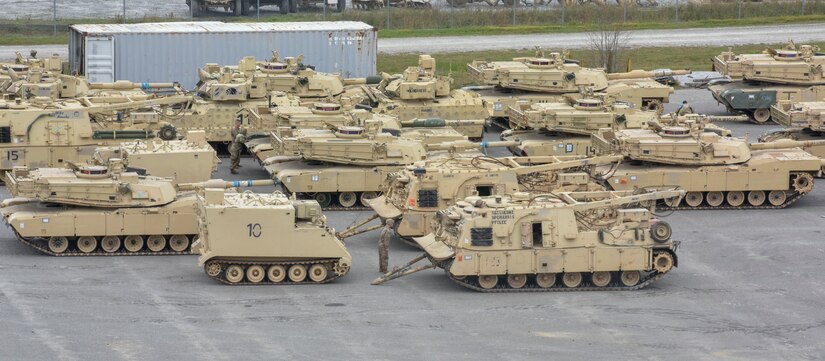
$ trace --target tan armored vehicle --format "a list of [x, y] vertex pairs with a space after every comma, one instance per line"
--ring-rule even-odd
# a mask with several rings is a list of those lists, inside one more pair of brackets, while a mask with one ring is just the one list
[[[191, 244], [198, 232], [196, 214], [196, 198], [193, 192], [178, 193], [177, 189], [190, 190], [204, 184], [179, 185], [178, 189], [170, 179], [139, 175], [134, 172], [126, 172], [120, 160], [112, 159], [107, 166], [74, 166], [70, 168], [43, 168], [30, 171], [21, 167], [9, 173], [8, 189], [13, 197], [2, 202], [0, 212], [19, 240], [47, 254], [59, 256], [189, 254]], [[250, 185], [272, 185], [273, 181], [227, 182], [216, 180], [207, 183], [211, 188]]]
[[[272, 177], [279, 180], [287, 194], [295, 194], [300, 198], [313, 198], [324, 208], [353, 208], [360, 204], [361, 208], [369, 207], [367, 201], [378, 196], [381, 186], [389, 172], [396, 171], [404, 166], [428, 157], [428, 150], [442, 146], [429, 144], [421, 140], [394, 136], [388, 133], [356, 127], [339, 127], [334, 130], [296, 130], [291, 137], [283, 137], [273, 134], [273, 144], [279, 155], [267, 159], [263, 166]], [[477, 147], [458, 134], [453, 132], [452, 139], [457, 140], [449, 143], [459, 147]], [[426, 139], [433, 130], [425, 131], [418, 130], [418, 134]], [[442, 135], [437, 138], [444, 139], [451, 139]]]
[[[615, 99], [633, 104], [639, 108], [662, 112], [664, 103], [668, 102], [673, 90], [670, 86], [662, 84], [654, 79], [665, 80], [675, 75], [683, 75], [691, 72], [684, 70], [674, 70], [665, 69], [653, 71], [636, 70], [625, 73], [607, 73], [601, 69], [585, 68], [580, 66], [577, 61], [567, 59], [567, 54], [551, 53], [546, 58], [543, 51], [537, 50], [537, 57], [515, 58], [511, 61], [494, 62], [476, 61], [468, 64], [468, 72], [476, 83], [493, 86], [497, 88], [483, 93], [491, 116], [495, 119], [506, 119], [509, 115], [502, 110], [512, 106], [519, 100], [531, 103], [556, 101], [553, 94], [566, 94], [577, 93], [584, 89], [599, 92], [604, 92]], [[546, 97], [538, 96], [534, 93], [545, 93]], [[507, 89], [509, 94], [500, 90]], [[529, 93], [517, 93], [522, 90]]]
[[[787, 129], [764, 134], [759, 139], [760, 142], [771, 142], [783, 139], [788, 139], [797, 141], [824, 140], [823, 133], [825, 130], [825, 102], [800, 102], [796, 103], [788, 101], [781, 101], [771, 107], [771, 112], [773, 120]], [[820, 158], [825, 159], [825, 145], [801, 146], [805, 151]]]
[[[397, 172], [391, 173], [385, 183], [384, 195], [368, 203], [383, 220], [397, 218], [394, 231], [405, 242], [416, 245], [411, 238], [423, 236], [431, 232], [431, 222], [437, 212], [444, 209], [469, 196], [502, 196], [524, 191], [544, 193], [554, 192], [603, 190], [602, 186], [591, 181], [590, 171], [597, 165], [604, 165], [620, 161], [620, 156], [610, 156], [589, 158], [557, 157], [517, 157], [495, 158], [483, 156], [474, 156], [419, 161]], [[361, 225], [357, 225], [344, 232], [356, 229]]]
[[[679, 264], [676, 252], [679, 242], [671, 239], [672, 229], [667, 223], [653, 217], [654, 208], [647, 205], [658, 200], [678, 198], [684, 193], [678, 190], [630, 195], [618, 195], [610, 192], [568, 193], [537, 195], [518, 193], [512, 196], [470, 197], [437, 214], [432, 234], [414, 239], [426, 253], [372, 282], [377, 284], [426, 269], [442, 267], [449, 277], [462, 286], [482, 292], [592, 290], [620, 290], [639, 289], [659, 279]], [[432, 264], [412, 268], [414, 264], [426, 257]]]
[[812, 190], [814, 177], [820, 174], [821, 160], [796, 147], [803, 146], [805, 142], [782, 141], [778, 142], [749, 144], [746, 139], [723, 137], [717, 134], [678, 126], [669, 126], [656, 129], [611, 130], [606, 129], [593, 136], [593, 146], [622, 155], [627, 159], [618, 166], [603, 171], [603, 183], [614, 190], [677, 188], [688, 191], [682, 203], [668, 205], [669, 208], [690, 209], [757, 208], [784, 208]]
[[382, 80], [377, 87], [361, 86], [350, 88], [341, 97], [342, 102], [356, 103], [370, 108], [375, 112], [394, 116], [403, 121], [411, 121], [435, 118], [442, 119], [447, 125], [460, 131], [473, 141], [482, 139], [488, 115], [480, 95], [460, 89], [451, 90], [452, 77], [436, 75], [436, 60], [428, 55], [420, 55], [418, 67], [408, 67], [403, 74], [390, 75], [382, 72]]
[[68, 162], [90, 162], [93, 154], [98, 146], [113, 145], [137, 139], [151, 139], [157, 135], [164, 139], [173, 139], [177, 137], [175, 128], [158, 121], [156, 113], [151, 107], [161, 107], [184, 101], [186, 97], [171, 97], [106, 105], [94, 105], [88, 106], [81, 100], [63, 100], [59, 102], [53, 102], [48, 98], [33, 98], [28, 103], [18, 99], [14, 101], [0, 101], [0, 172], [4, 173], [16, 166], [26, 166], [30, 168], [49, 167], [62, 167]]
[[811, 102], [825, 99], [825, 79], [821, 68], [825, 65], [825, 57], [817, 46], [803, 45], [798, 48], [792, 42], [782, 49], [768, 48], [760, 54], [736, 54], [730, 49], [713, 58], [713, 69], [731, 79], [721, 79], [710, 82], [708, 88], [718, 102], [725, 105], [729, 113], [745, 113], [754, 123], [763, 124], [773, 120], [771, 108], [776, 103], [785, 101], [796, 102]]
[[198, 196], [198, 211], [200, 228], [199, 239], [193, 248], [200, 254], [199, 263], [210, 277], [228, 284], [283, 284], [326, 283], [347, 274], [352, 263], [352, 259], [343, 242], [335, 236], [335, 231], [327, 223], [319, 204], [312, 200], [291, 200], [281, 193], [266, 194], [226, 192], [222, 189], [205, 189], [203, 197]]
[[189, 131], [185, 140], [164, 141], [158, 138], [146, 141], [140, 140], [122, 143], [118, 146], [98, 147], [93, 157], [96, 164], [106, 164], [112, 158], [122, 159], [128, 170], [136, 170], [146, 174], [158, 177], [170, 178], [176, 183], [186, 183], [203, 182], [211, 179], [220, 161], [215, 150], [207, 143], [204, 131]]

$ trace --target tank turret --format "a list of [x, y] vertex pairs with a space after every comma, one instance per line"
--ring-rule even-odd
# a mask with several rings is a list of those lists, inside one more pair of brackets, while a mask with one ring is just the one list
[[496, 86], [505, 88], [547, 93], [568, 93], [577, 92], [583, 87], [598, 91], [608, 88], [608, 79], [606, 73], [602, 70], [581, 67], [578, 63], [567, 61], [566, 57], [558, 53], [551, 53], [549, 57], [515, 58], [511, 61], [492, 62], [484, 61], [474, 61], [468, 65], [468, 73], [477, 83]]
[[328, 224], [319, 204], [312, 200], [294, 200], [279, 192], [268, 194], [258, 194], [249, 192], [233, 193], [207, 186], [198, 198], [199, 239], [193, 247], [200, 255], [198, 261], [209, 277], [228, 284], [314, 284], [326, 283], [347, 274], [352, 264], [352, 259], [343, 242], [335, 236], [335, 231]]
[[[373, 281], [374, 285], [430, 268], [443, 268], [449, 277], [462, 286], [481, 292], [594, 290], [639, 289], [662, 277], [679, 264], [675, 252], [680, 242], [671, 239], [672, 230], [669, 224], [655, 218], [653, 204], [660, 200], [673, 200], [683, 196], [683, 191], [662, 191], [637, 194], [604, 192], [558, 193], [549, 195], [518, 193], [511, 196], [469, 197], [438, 213], [433, 222], [433, 233], [413, 239], [426, 253]], [[426, 258], [431, 264], [414, 267], [415, 263]]]
[[746, 54], [734, 55], [731, 51], [725, 52], [713, 58], [714, 70], [733, 79], [738, 79], [779, 84], [804, 85], [825, 85], [825, 77], [823, 77], [823, 66], [825, 66], [825, 54], [820, 53], [819, 47], [814, 45], [803, 45], [798, 47], [794, 46], [789, 46], [783, 49], [768, 48], [760, 54]]

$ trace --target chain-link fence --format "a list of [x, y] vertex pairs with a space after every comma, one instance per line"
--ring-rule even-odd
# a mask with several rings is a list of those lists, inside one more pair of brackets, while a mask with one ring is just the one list
[[[231, 7], [212, 7], [198, 19], [230, 21], [294, 21], [349, 20], [363, 21], [382, 29], [437, 29], [500, 26], [557, 26], [563, 29], [571, 25], [584, 26], [606, 22], [630, 23], [636, 28], [654, 27], [656, 23], [705, 22], [701, 25], [725, 25], [725, 20], [805, 16], [813, 20], [822, 20], [816, 16], [825, 15], [825, 0], [704, 2], [697, 0], [669, 0], [657, 2], [653, 0], [562, 0], [546, 3], [542, 0], [449, 0], [453, 5], [444, 0], [355, 0], [347, 0], [347, 11], [336, 12], [335, 0], [326, 0], [327, 6], [319, 5], [300, 6], [302, 0], [298, 0], [298, 13], [281, 15], [278, 7], [264, 4], [258, 7], [257, 0], [250, 0], [252, 8], [248, 17], [233, 17]], [[192, 19], [186, 0], [157, 1], [151, 0], [0, 0], [5, 10], [0, 16], [0, 30], [7, 34], [38, 35], [62, 35], [69, 23], [90, 22], [110, 23], [154, 21], [176, 21]]]

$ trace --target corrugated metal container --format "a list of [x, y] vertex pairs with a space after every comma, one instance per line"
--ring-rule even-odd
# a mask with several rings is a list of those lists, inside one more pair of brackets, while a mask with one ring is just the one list
[[69, 66], [72, 73], [84, 74], [93, 82], [109, 82], [117, 80], [127, 80], [135, 82], [167, 82], [176, 81], [190, 89], [198, 82], [197, 69], [208, 63], [217, 63], [223, 65], [235, 65], [245, 56], [254, 56], [261, 60], [270, 58], [272, 50], [277, 50], [282, 57], [304, 55], [306, 63], [316, 66], [318, 71], [339, 73], [346, 77], [364, 77], [376, 74], [377, 29], [362, 22], [341, 21], [337, 22], [254, 23], [188, 22], [95, 25], [91, 24], [74, 25], [70, 27], [69, 50]]

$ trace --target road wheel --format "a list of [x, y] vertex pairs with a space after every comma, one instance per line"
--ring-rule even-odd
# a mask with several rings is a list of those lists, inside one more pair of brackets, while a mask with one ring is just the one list
[[327, 273], [327, 268], [323, 265], [319, 264], [315, 264], [310, 267], [309, 272], [309, 278], [314, 282], [320, 282], [324, 281], [327, 277], [328, 271]]
[[745, 197], [744, 192], [740, 191], [732, 191], [727, 193], [726, 199], [728, 204], [734, 207], [738, 207], [742, 205], [745, 201]]
[[371, 192], [365, 192], [361, 193], [360, 198], [360, 202], [362, 206], [366, 207], [370, 207], [369, 205], [369, 201], [378, 197], [379, 196], [378, 192], [373, 192], [369, 191]]
[[286, 277], [286, 270], [284, 266], [280, 265], [273, 265], [268, 268], [267, 275], [268, 280], [273, 283], [278, 283], [283, 282]]
[[303, 265], [294, 265], [289, 268], [289, 274], [288, 272], [289, 279], [293, 282], [301, 282], [305, 280], [307, 273], [307, 268]]
[[527, 281], [527, 276], [523, 274], [512, 274], [507, 276], [507, 283], [510, 287], [514, 289], [518, 289], [523, 288]]
[[226, 268], [225, 274], [226, 280], [231, 283], [238, 283], [243, 280], [244, 275], [244, 271], [241, 266], [236, 265], [232, 265]]
[[187, 236], [183, 235], [174, 235], [169, 239], [169, 244], [171, 249], [176, 252], [182, 252], [186, 251], [189, 246], [189, 240]]
[[594, 286], [599, 287], [604, 287], [610, 284], [612, 277], [610, 272], [603, 271], [594, 272], [591, 276], [591, 280]]
[[641, 275], [639, 271], [623, 271], [620, 275], [620, 279], [621, 283], [625, 286], [630, 287], [637, 285], [640, 281]]
[[139, 251], [143, 248], [144, 242], [143, 237], [136, 235], [129, 235], [124, 240], [124, 248], [129, 252], [134, 253]]
[[340, 205], [345, 208], [350, 208], [354, 206], [357, 202], [358, 198], [354, 192], [343, 192], [339, 194], [338, 200]]
[[555, 283], [556, 279], [556, 274], [552, 273], [541, 273], [537, 275], [536, 276], [536, 284], [541, 288], [548, 288], [552, 287]]
[[687, 205], [691, 207], [698, 207], [702, 202], [704, 197], [702, 193], [700, 192], [688, 192], [685, 196], [684, 200]]
[[749, 191], [747, 199], [749, 204], [756, 207], [760, 206], [764, 203], [766, 199], [765, 192], [763, 191]]
[[484, 276], [479, 276], [478, 281], [480, 286], [485, 289], [489, 289], [494, 288], [497, 284], [498, 280], [498, 276], [494, 275], [482, 275]]
[[786, 199], [787, 199], [786, 192], [784, 191], [779, 190], [775, 190], [768, 193], [768, 200], [771, 205], [776, 206], [780, 206], [785, 203]]
[[578, 272], [565, 272], [562, 276], [562, 282], [566, 287], [571, 288], [575, 288], [579, 286], [582, 282], [582, 274]]
[[260, 283], [264, 278], [266, 274], [263, 267], [259, 265], [253, 265], [248, 267], [245, 273], [248, 280], [253, 283]]
[[105, 236], [101, 241], [101, 247], [105, 252], [110, 253], [114, 253], [119, 249], [121, 245], [121, 241], [119, 237], [115, 236]]
[[64, 252], [67, 250], [69, 243], [68, 239], [65, 237], [59, 236], [61, 237], [50, 237], [48, 244], [48, 249], [55, 254], [59, 254]]
[[764, 124], [768, 122], [771, 118], [770, 108], [759, 108], [761, 109], [756, 109], [753, 113], [752, 117], [755, 122], [759, 124]]
[[166, 244], [166, 240], [164, 236], [160, 235], [153, 235], [148, 237], [147, 242], [147, 247], [150, 251], [155, 252], [160, 252], [165, 248]]
[[712, 192], [708, 192], [706, 196], [707, 203], [712, 207], [717, 207], [721, 205], [724, 201], [724, 196], [722, 192], [714, 191]]
[[325, 192], [320, 192], [315, 194], [314, 198], [319, 204], [322, 208], [326, 208], [329, 207], [332, 201], [332, 198], [330, 194]]

